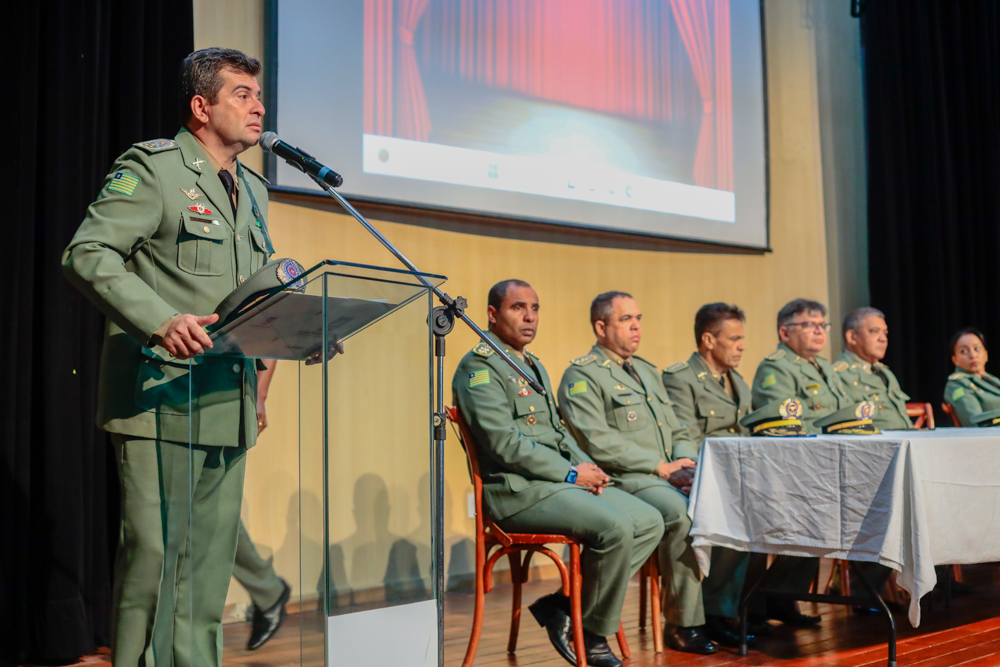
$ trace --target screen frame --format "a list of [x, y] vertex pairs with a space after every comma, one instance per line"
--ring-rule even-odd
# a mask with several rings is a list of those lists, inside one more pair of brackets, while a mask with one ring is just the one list
[[[770, 241], [771, 187], [770, 126], [765, 0], [759, 0], [762, 77], [764, 180], [764, 245], [733, 243], [669, 234], [605, 227], [543, 217], [522, 216], [471, 209], [407, 202], [379, 197], [349, 195], [351, 203], [372, 205], [404, 214], [415, 215], [433, 220], [435, 215], [470, 216], [485, 222], [515, 222], [561, 229], [565, 231], [591, 231], [631, 239], [652, 239], [676, 242], [689, 246], [716, 250], [730, 248], [741, 252], [752, 251], [763, 253], [773, 252]], [[279, 82], [278, 73], [278, 5], [281, 0], [265, 0], [264, 7], [264, 101], [267, 111], [264, 117], [265, 130], [277, 132], [279, 110], [277, 103]], [[269, 192], [305, 197], [312, 200], [328, 202], [330, 197], [321, 191], [295, 187], [268, 184]], [[277, 182], [278, 157], [271, 153], [263, 151], [264, 173], [269, 181]]]

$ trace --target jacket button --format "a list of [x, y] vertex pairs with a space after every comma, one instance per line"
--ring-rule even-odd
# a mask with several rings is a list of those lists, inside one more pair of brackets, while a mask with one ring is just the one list
[[240, 275], [238, 279], [239, 284], [243, 284], [245, 281], [245, 280], [244, 276]]
[[647, 397], [647, 401], [650, 402], [651, 402], [652, 399], [649, 397]]
[[730, 428], [729, 431], [733, 433], [736, 433], [736, 429], [734, 428]]
[[710, 410], [710, 415], [715, 415], [715, 411], [714, 410]]
[[237, 363], [234, 363], [232, 367], [232, 371], [235, 373], [239, 373], [241, 370], [241, 365]]
[[210, 233], [210, 231], [211, 231], [209, 226], [205, 226], [204, 228], [204, 232], [206, 233]]
[[529, 406], [529, 411], [533, 412], [535, 411], [535, 407], [533, 406]]
[[238, 234], [236, 235], [236, 239], [238, 242], [242, 241], [242, 238], [240, 234]]

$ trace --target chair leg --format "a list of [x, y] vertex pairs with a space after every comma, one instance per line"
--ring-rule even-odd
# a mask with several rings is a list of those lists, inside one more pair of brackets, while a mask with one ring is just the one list
[[570, 544], [570, 574], [571, 584], [570, 607], [574, 649], [577, 659], [577, 667], [586, 667], [586, 656], [582, 622], [582, 574], [580, 554], [580, 548], [578, 544]]
[[521, 615], [522, 597], [522, 586], [523, 580], [521, 562], [521, 552], [507, 553], [510, 566], [511, 580], [513, 585], [512, 598], [512, 611], [509, 640], [507, 649], [508, 653], [513, 654], [516, 648], [519, 630], [519, 624]]
[[465, 657], [463, 661], [463, 667], [472, 667], [475, 658], [482, 632], [484, 619], [485, 585], [484, 579], [485, 573], [485, 559], [481, 548], [477, 548], [476, 587], [474, 607], [474, 614], [470, 638]]
[[649, 576], [649, 561], [640, 568], [639, 575], [639, 629], [644, 631], [646, 622], [647, 588], [647, 584]]
[[629, 658], [631, 654], [626, 638], [623, 625], [620, 621], [620, 626], [616, 635], [620, 650], [623, 658]]
[[650, 570], [650, 593], [652, 613], [651, 624], [653, 627], [653, 638], [654, 652], [661, 653], [664, 651], [661, 601], [661, 587], [662, 585], [661, 574], [659, 570], [658, 551], [659, 546], [652, 554], [648, 562]]
[[850, 597], [851, 595], [851, 588], [849, 572], [849, 562], [844, 560], [837, 560], [834, 565], [840, 568], [842, 595]]
[[963, 580], [961, 566], [962, 565], [956, 564], [953, 566], [954, 570], [954, 582], [959, 583], [963, 583]]

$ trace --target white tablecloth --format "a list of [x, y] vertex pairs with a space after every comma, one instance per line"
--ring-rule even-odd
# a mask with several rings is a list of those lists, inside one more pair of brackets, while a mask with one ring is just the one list
[[792, 438], [708, 438], [704, 444], [690, 498], [691, 535], [703, 574], [708, 574], [711, 546], [723, 546], [743, 551], [879, 562], [900, 572], [896, 581], [912, 595], [908, 618], [915, 627], [920, 623], [919, 599], [937, 583], [933, 565], [1000, 561], [1000, 430], [944, 428], [936, 431], [888, 432], [873, 436], [827, 436]]

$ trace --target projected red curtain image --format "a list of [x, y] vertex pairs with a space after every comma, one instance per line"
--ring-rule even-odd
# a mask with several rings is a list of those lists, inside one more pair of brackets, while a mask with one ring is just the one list
[[733, 123], [730, 39], [730, 0], [364, 0], [364, 133], [518, 155], [577, 149], [602, 158], [630, 173], [733, 192]]

